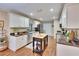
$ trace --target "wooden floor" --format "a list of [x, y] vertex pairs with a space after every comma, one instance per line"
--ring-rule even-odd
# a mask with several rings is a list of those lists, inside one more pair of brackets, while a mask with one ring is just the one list
[[[15, 52], [11, 51], [10, 49], [6, 49], [5, 51], [0, 52], [0, 56], [40, 56], [40, 54], [34, 53], [32, 51], [32, 49], [31, 49], [24, 47], [20, 49]], [[45, 50], [42, 55], [43, 56], [55, 56], [56, 54], [55, 55], [56, 51], [56, 40], [52, 38], [54, 37], [49, 37], [48, 44], [47, 48]]]

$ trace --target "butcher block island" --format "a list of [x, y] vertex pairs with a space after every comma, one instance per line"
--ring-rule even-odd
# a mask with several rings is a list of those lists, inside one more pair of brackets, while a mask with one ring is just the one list
[[33, 54], [34, 52], [38, 53], [42, 53], [44, 51], [48, 44], [48, 35], [43, 33], [37, 33], [33, 34]]

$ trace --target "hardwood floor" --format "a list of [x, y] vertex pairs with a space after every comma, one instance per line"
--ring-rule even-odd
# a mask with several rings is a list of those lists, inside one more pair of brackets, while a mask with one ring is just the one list
[[[11, 51], [10, 49], [6, 49], [5, 51], [0, 52], [0, 56], [40, 56], [40, 54], [34, 53], [33, 54], [32, 49], [24, 47], [20, 49], [15, 52]], [[47, 48], [45, 50], [42, 54], [42, 56], [55, 56], [56, 54], [56, 40], [52, 38], [54, 37], [49, 37], [48, 44]]]

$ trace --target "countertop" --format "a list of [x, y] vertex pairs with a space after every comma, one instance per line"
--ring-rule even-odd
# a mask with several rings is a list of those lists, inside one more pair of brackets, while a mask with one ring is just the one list
[[79, 47], [79, 39], [75, 38], [74, 39], [72, 42], [72, 44], [69, 39], [66, 38], [68, 37], [62, 36], [58, 39], [57, 43], [60, 44], [61, 44], [69, 46]]
[[16, 33], [12, 33], [9, 35], [17, 37], [25, 35], [27, 35], [27, 32], [20, 32]]
[[28, 34], [23, 34], [21, 35], [10, 35], [16, 37], [17, 37], [25, 35], [26, 35]]
[[42, 39], [43, 38], [48, 35], [44, 33], [34, 33], [32, 37], [38, 38]]

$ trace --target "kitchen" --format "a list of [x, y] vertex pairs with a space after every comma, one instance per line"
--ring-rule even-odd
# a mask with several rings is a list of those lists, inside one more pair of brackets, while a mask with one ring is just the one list
[[[33, 41], [33, 37], [35, 38], [35, 37], [38, 38], [38, 37], [41, 38], [41, 39], [38, 39], [41, 40], [42, 39], [42, 40], [45, 40], [43, 41], [44, 42], [44, 46], [45, 46], [45, 42], [46, 42], [46, 45], [48, 48], [45, 47], [43, 47], [44, 49], [46, 48], [46, 52], [44, 52], [44, 55], [52, 55], [51, 51], [53, 51], [54, 50], [53, 55], [55, 55], [55, 49], [52, 48], [49, 50], [49, 49], [51, 47], [52, 44], [55, 44], [55, 42], [54, 43], [51, 42], [54, 40], [52, 38], [53, 38], [53, 31], [52, 30], [53, 30], [53, 24], [52, 25], [53, 21], [45, 21], [45, 22], [44, 21], [40, 21], [41, 20], [35, 19], [22, 13], [16, 10], [12, 10], [12, 9], [10, 9], [10, 8], [14, 8], [15, 7], [15, 5], [17, 6], [18, 4], [14, 4], [14, 7], [10, 7], [10, 8], [7, 6], [7, 7], [5, 7], [7, 4], [0, 5], [0, 7], [1, 9], [0, 9], [0, 17], [1, 17], [1, 22], [3, 20], [3, 22], [1, 24], [3, 24], [3, 26], [2, 25], [0, 26], [1, 27], [1, 31], [2, 33], [1, 33], [1, 39], [0, 39], [1, 43], [0, 43], [0, 55], [19, 55], [21, 51], [22, 51], [22, 53], [24, 52], [24, 53], [26, 53], [26, 55], [28, 55], [28, 53], [29, 53], [29, 55], [33, 55], [32, 49], [33, 49], [32, 42]], [[40, 9], [37, 10], [38, 13], [40, 12]], [[51, 39], [47, 41], [46, 38]], [[31, 47], [29, 47], [29, 44], [31, 44]], [[26, 48], [23, 48], [24, 46], [26, 46]], [[52, 7], [50, 6], [51, 4], [48, 4], [49, 6]], [[25, 49], [23, 51], [21, 49]], [[29, 52], [27, 53], [27, 51], [29, 50]], [[20, 52], [17, 51], [21, 50]], [[31, 16], [32, 16], [32, 13], [31, 13]], [[48, 46], [47, 46], [47, 43], [48, 43]], [[43, 44], [42, 42], [41, 45]], [[3, 5], [5, 5], [4, 7]], [[8, 7], [9, 9], [7, 9]], [[49, 44], [51, 44], [50, 46]], [[54, 48], [56, 47], [54, 46]], [[5, 52], [7, 52], [7, 54]], [[49, 52], [48, 54], [47, 52]], [[25, 54], [23, 54], [24, 56]], [[38, 53], [37, 55], [39, 55]], [[48, 30], [47, 27], [48, 27]], [[7, 40], [7, 41], [4, 41]], [[30, 53], [31, 50], [31, 53]], [[13, 4], [12, 5], [13, 6]], [[49, 29], [49, 28], [51, 28]], [[5, 34], [3, 35], [3, 34]], [[37, 34], [35, 35], [35, 34]], [[50, 36], [48, 37], [48, 36]], [[47, 37], [45, 38], [45, 37]], [[3, 40], [3, 39], [5, 39]], [[40, 43], [38, 42], [38, 43]], [[24, 5], [25, 5], [25, 4]], [[39, 5], [39, 4], [38, 4]], [[2, 7], [1, 6], [2, 6]], [[41, 7], [41, 6], [40, 6]], [[34, 17], [34, 16], [33, 16]], [[34, 34], [34, 35], [33, 34]], [[36, 42], [36, 41], [35, 41]], [[48, 43], [49, 42], [49, 43]], [[38, 45], [38, 44], [37, 44]], [[27, 46], [28, 46], [28, 47]], [[38, 47], [39, 48], [39, 47]], [[7, 49], [8, 48], [8, 49]], [[29, 49], [28, 49], [29, 48]], [[28, 49], [28, 50], [27, 50]], [[24, 51], [25, 51], [25, 52]], [[18, 53], [17, 52], [18, 52]], [[36, 54], [36, 53], [35, 53]], [[22, 55], [22, 54], [21, 54]]]
[[60, 4], [56, 3], [54, 4], [50, 3], [52, 4], [1, 4], [0, 7], [0, 35], [1, 33], [0, 38], [0, 55], [3, 56], [5, 55], [10, 56], [10, 55], [13, 56], [20, 56], [18, 55], [23, 56], [63, 56], [61, 55], [65, 56], [68, 55], [70, 56], [75, 55], [79, 55], [78, 48], [79, 50], [79, 19], [78, 21], [79, 17], [79, 4], [75, 4], [69, 3], [71, 4], [58, 3]]

